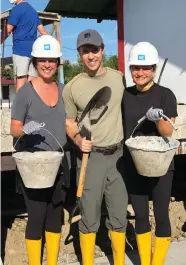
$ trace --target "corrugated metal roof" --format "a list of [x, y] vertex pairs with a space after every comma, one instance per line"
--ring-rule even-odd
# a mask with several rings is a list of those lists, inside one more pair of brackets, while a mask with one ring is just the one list
[[50, 0], [45, 10], [45, 11], [50, 12], [56, 12], [62, 16], [65, 17], [69, 17], [88, 18], [92, 18], [97, 19], [101, 21], [103, 19], [111, 19], [115, 20], [117, 15], [117, 0], [78, 0]]

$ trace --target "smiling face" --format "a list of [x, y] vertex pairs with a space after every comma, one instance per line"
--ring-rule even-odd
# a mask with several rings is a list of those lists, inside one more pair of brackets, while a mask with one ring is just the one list
[[82, 61], [85, 68], [88, 72], [98, 72], [100, 68], [101, 69], [103, 65], [102, 66], [102, 61], [104, 50], [103, 52], [103, 47], [99, 46], [89, 45], [87, 43], [87, 45], [80, 46], [78, 50]]
[[131, 71], [131, 76], [132, 74], [133, 81], [137, 86], [142, 87], [146, 86], [148, 84], [154, 79], [155, 73], [155, 66], [151, 65], [149, 66], [141, 65], [131, 65], [130, 69]]
[[42, 79], [47, 80], [52, 80], [54, 76], [58, 66], [58, 59], [56, 58], [36, 58], [36, 68], [38, 72], [38, 74]]

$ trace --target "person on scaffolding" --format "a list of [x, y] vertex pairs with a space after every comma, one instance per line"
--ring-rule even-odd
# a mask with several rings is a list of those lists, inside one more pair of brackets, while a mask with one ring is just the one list
[[[128, 198], [125, 185], [121, 175], [117, 168], [117, 162], [122, 154], [123, 138], [121, 107], [121, 102], [124, 90], [123, 79], [123, 74], [115, 70], [103, 66], [104, 44], [102, 38], [98, 32], [89, 28], [79, 34], [77, 40], [77, 49], [84, 67], [83, 72], [75, 77], [64, 87], [63, 96], [66, 112], [66, 130], [68, 135], [78, 148], [78, 153], [80, 157], [77, 161], [78, 167], [77, 176], [79, 177], [81, 162], [81, 156], [82, 152], [91, 152], [89, 159], [83, 193], [81, 200], [81, 219], [79, 222], [80, 245], [82, 254], [82, 261], [83, 265], [94, 265], [94, 253], [96, 237], [100, 224], [101, 210], [102, 201], [104, 195], [108, 213], [108, 217], [106, 221], [106, 225], [109, 231], [113, 250], [114, 265], [124, 264], [125, 250], [125, 234], [127, 223], [127, 210]], [[81, 134], [76, 123], [78, 120], [90, 99], [104, 86], [108, 86], [111, 91], [111, 97], [106, 103], [108, 107], [107, 111], [97, 123], [91, 125], [92, 137], [92, 141], [86, 140]], [[91, 117], [97, 114], [92, 112]]]
[[13, 62], [14, 72], [16, 79], [16, 91], [28, 81], [37, 76], [37, 72], [30, 61], [32, 46], [37, 37], [37, 30], [43, 35], [48, 34], [41, 22], [37, 13], [30, 4], [23, 0], [8, 0], [11, 4], [16, 5], [12, 9], [9, 16], [6, 28], [1, 33], [1, 42], [2, 44], [11, 33], [13, 34]]
[[[62, 147], [66, 144], [65, 119], [65, 113], [63, 101], [61, 97], [62, 87], [54, 82], [54, 78], [58, 67], [60, 63], [61, 52], [59, 43], [56, 39], [49, 35], [43, 35], [34, 42], [32, 50], [32, 62], [38, 73], [38, 76], [22, 86], [16, 94], [12, 107], [11, 120], [11, 135], [17, 138], [23, 135], [20, 139], [15, 147], [17, 151], [49, 151], [53, 150], [56, 151], [61, 150], [59, 145], [53, 137], [55, 137]], [[36, 189], [26, 188], [21, 179], [21, 184], [28, 214], [28, 221], [26, 229], [26, 243], [29, 265], [41, 265], [41, 251], [43, 230], [45, 232], [47, 263], [49, 265], [57, 265], [58, 254], [60, 244], [62, 220], [63, 208], [63, 204], [65, 197], [65, 187], [69, 186], [68, 164], [65, 156], [56, 178], [55, 184], [52, 188]], [[45, 123], [45, 128], [54, 136], [52, 137], [46, 130], [41, 130], [41, 123]]]
[[[171, 238], [171, 227], [169, 217], [169, 206], [174, 168], [173, 162], [172, 162], [166, 175], [161, 177], [147, 177], [139, 175], [136, 170], [131, 156], [126, 146], [124, 146], [123, 162], [124, 168], [124, 176], [130, 200], [135, 213], [136, 220], [135, 225], [136, 236], [141, 265], [163, 265], [170, 242]], [[132, 49], [129, 56], [129, 62], [132, 79], [135, 85], [126, 89], [124, 95], [122, 103], [123, 121], [124, 132], [125, 140], [129, 138], [138, 122], [144, 116], [146, 116], [146, 120], [138, 126], [134, 133], [134, 136], [163, 136], [168, 137], [172, 135], [173, 127], [168, 121], [164, 119], [158, 114], [162, 112], [174, 122], [177, 115], [177, 104], [175, 96], [172, 91], [167, 88], [155, 83], [154, 80], [157, 65], [159, 61], [158, 52], [154, 46], [147, 42], [139, 42]], [[152, 251], [151, 246], [151, 229], [149, 221], [149, 203], [148, 205], [149, 196], [152, 197], [155, 219], [156, 223], [154, 249], [152, 258], [151, 255]]]

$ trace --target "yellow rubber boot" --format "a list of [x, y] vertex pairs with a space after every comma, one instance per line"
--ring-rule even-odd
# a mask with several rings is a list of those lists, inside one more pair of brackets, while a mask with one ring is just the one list
[[155, 235], [154, 249], [152, 263], [152, 265], [164, 265], [165, 259], [170, 243], [171, 238], [169, 237], [156, 237]]
[[60, 243], [61, 235], [60, 233], [54, 233], [46, 231], [45, 230], [46, 247], [47, 265], [57, 265], [58, 256], [59, 252]]
[[125, 245], [126, 237], [124, 232], [109, 231], [111, 241], [112, 245], [113, 255], [114, 265], [124, 265], [125, 263]]
[[28, 259], [28, 264], [31, 265], [41, 265], [41, 239], [39, 240], [32, 240], [26, 239], [26, 244]]
[[151, 257], [152, 249], [151, 251], [152, 241], [152, 236], [151, 232], [146, 232], [148, 233], [140, 234], [136, 234], [137, 243], [139, 255], [140, 257], [141, 265], [151, 265]]
[[82, 256], [82, 264], [85, 265], [94, 265], [94, 253], [95, 247], [96, 235], [95, 233], [91, 233], [85, 234], [81, 232], [80, 233], [80, 244]]

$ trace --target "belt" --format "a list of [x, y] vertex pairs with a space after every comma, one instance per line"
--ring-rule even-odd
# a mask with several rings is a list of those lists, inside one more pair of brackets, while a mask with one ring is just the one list
[[111, 155], [115, 153], [119, 148], [120, 150], [120, 148], [123, 144], [123, 140], [118, 143], [110, 146], [104, 147], [99, 147], [93, 146], [92, 151], [95, 152], [102, 153], [104, 155]]

